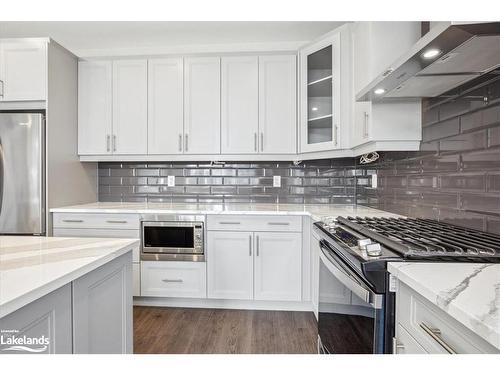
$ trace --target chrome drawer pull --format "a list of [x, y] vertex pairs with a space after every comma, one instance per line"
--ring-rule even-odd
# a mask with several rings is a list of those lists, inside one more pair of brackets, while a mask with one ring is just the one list
[[288, 222], [269, 222], [268, 225], [283, 226], [287, 226], [291, 224]]
[[220, 224], [225, 225], [239, 225], [242, 223], [240, 222], [219, 222]]
[[252, 256], [252, 235], [250, 235], [249, 238], [249, 256]]
[[80, 219], [64, 219], [61, 221], [65, 222], [70, 223], [83, 223], [84, 221]]
[[436, 328], [432, 328], [422, 322], [421, 324], [420, 322], [420, 327], [444, 349], [450, 354], [457, 354], [457, 352], [449, 345], [442, 339], [440, 330]]
[[182, 283], [183, 281], [183, 279], [162, 279], [163, 282], [168, 283]]
[[120, 224], [125, 224], [128, 222], [125, 220], [107, 220], [107, 223]]

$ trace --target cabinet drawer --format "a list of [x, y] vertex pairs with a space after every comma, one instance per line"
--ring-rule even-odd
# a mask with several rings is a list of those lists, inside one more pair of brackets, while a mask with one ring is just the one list
[[471, 354], [476, 353], [498, 353], [498, 350], [451, 317], [404, 284], [400, 283], [397, 301], [397, 318], [398, 322], [422, 346], [424, 350], [430, 353], [467, 353]]
[[[107, 229], [101, 229], [75, 228], [54, 228], [53, 233], [53, 237], [84, 237], [107, 238], [127, 238], [140, 239], [140, 230], [124, 229], [115, 229], [111, 230]], [[139, 246], [133, 249], [133, 262], [140, 262], [140, 250]]]
[[237, 215], [207, 215], [207, 230], [224, 230], [247, 231], [272, 231], [274, 232], [283, 231], [302, 232], [302, 216], [263, 215], [249, 215], [245, 216]]
[[53, 228], [92, 228], [115, 229], [133, 229], [140, 230], [139, 215], [135, 214], [99, 214], [65, 213], [53, 213]]
[[178, 262], [146, 261], [141, 262], [141, 296], [172, 297], [181, 297], [206, 298], [206, 263], [202, 262]]
[[409, 333], [399, 323], [396, 328], [396, 336], [393, 349], [393, 354], [425, 354], [427, 353]]
[[133, 283], [132, 281], [133, 289], [133, 296], [139, 296], [141, 295], [140, 284], [141, 280], [140, 279], [140, 263], [133, 263], [132, 268], [132, 277]]

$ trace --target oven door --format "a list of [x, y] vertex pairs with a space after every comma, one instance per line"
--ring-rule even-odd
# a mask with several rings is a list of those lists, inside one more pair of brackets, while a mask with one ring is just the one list
[[373, 292], [369, 286], [336, 254], [332, 246], [326, 240], [320, 240], [320, 263], [318, 321], [319, 346], [320, 353], [357, 354], [384, 353], [384, 296]]
[[203, 222], [154, 222], [142, 221], [142, 250], [143, 254], [203, 254], [203, 240], [202, 236], [203, 230]]

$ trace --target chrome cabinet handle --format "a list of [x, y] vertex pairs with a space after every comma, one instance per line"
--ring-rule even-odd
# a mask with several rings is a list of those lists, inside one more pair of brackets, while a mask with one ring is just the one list
[[69, 223], [80, 223], [84, 222], [84, 220], [78, 219], [64, 219], [61, 221]]
[[392, 342], [392, 353], [395, 354], [399, 354], [398, 351], [400, 350], [404, 350], [404, 345], [400, 343], [398, 343], [397, 338], [393, 337]]
[[252, 235], [250, 235], [249, 238], [249, 256], [252, 256]]
[[281, 226], [287, 226], [291, 224], [288, 222], [269, 222], [268, 225]]
[[181, 153], [182, 150], [182, 134], [179, 134], [179, 139], [178, 148]]
[[368, 120], [369, 116], [368, 112], [365, 111], [364, 114], [364, 123], [363, 136], [364, 138], [368, 138]]
[[182, 283], [183, 281], [183, 279], [162, 279], [162, 282], [169, 283]]
[[256, 256], [259, 256], [260, 250], [260, 240], [258, 234], [256, 237]]
[[219, 222], [219, 224], [226, 225], [239, 225], [242, 223], [238, 222], [231, 222], [227, 221], [229, 222]]
[[0, 80], [2, 89], [1, 92], [0, 96], [3, 98], [4, 96], [4, 81], [2, 80]]
[[264, 150], [264, 134], [265, 133], [261, 132], [261, 143], [260, 141], [261, 145], [261, 152], [265, 151]]
[[116, 135], [113, 135], [113, 143], [112, 141], [113, 145], [113, 150], [114, 152], [117, 151], [116, 142]]
[[187, 153], [188, 149], [188, 145], [189, 141], [188, 140], [188, 135], [190, 135], [186, 133], [185, 136], [185, 150]]
[[105, 222], [109, 223], [120, 224], [124, 224], [128, 222], [125, 220], [108, 220]]
[[254, 151], [257, 152], [258, 150], [258, 136], [256, 132], [254, 134]]
[[110, 152], [110, 136], [108, 133], [106, 136], [106, 151], [109, 152]]
[[435, 341], [445, 350], [450, 354], [457, 354], [457, 352], [441, 338], [441, 331], [437, 328], [432, 328], [423, 322], [421, 322], [419, 326], [422, 329]]
[[338, 126], [336, 125], [334, 125], [334, 143], [336, 147], [338, 144]]

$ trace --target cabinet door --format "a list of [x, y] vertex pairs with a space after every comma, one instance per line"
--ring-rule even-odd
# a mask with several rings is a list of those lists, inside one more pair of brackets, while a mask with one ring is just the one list
[[169, 58], [167, 59], [154, 59], [148, 61], [148, 154], [175, 154], [182, 153], [183, 147], [183, 58]]
[[237, 57], [223, 57], [221, 62], [222, 66], [222, 101], [221, 105], [222, 111], [221, 124], [222, 154], [247, 154], [256, 153], [258, 149], [259, 95], [259, 84], [258, 57], [254, 56], [239, 56]]
[[73, 282], [73, 349], [75, 354], [131, 354], [133, 346], [132, 317], [132, 254], [129, 252], [89, 273], [79, 278]]
[[261, 300], [286, 301], [301, 301], [301, 248], [302, 242], [300, 233], [255, 232], [255, 239], [256, 246], [255, 257], [255, 278], [254, 282], [255, 300]]
[[268, 154], [293, 154], [297, 152], [296, 137], [297, 132], [296, 121], [297, 116], [296, 105], [296, 83], [297, 79], [296, 64], [296, 55], [284, 55], [280, 56], [259, 56], [259, 106], [260, 152]]
[[190, 154], [220, 154], [220, 57], [203, 57], [201, 58], [186, 58], [184, 61], [185, 72], [184, 111], [185, 116], [184, 129], [184, 152]]
[[208, 231], [207, 266], [207, 272], [208, 294], [208, 298], [233, 299], [238, 299], [249, 300], [253, 299], [253, 232], [238, 232]]
[[302, 108], [301, 123], [301, 152], [330, 150], [340, 148], [340, 135], [339, 125], [341, 120], [340, 111], [340, 99], [341, 74], [340, 63], [341, 59], [340, 52], [340, 32], [301, 51], [301, 104]]
[[147, 154], [147, 60], [121, 60], [113, 62], [113, 138], [112, 142], [114, 154]]
[[23, 41], [21, 42], [0, 42], [0, 85], [4, 86], [0, 88], [0, 101], [6, 101], [45, 100], [47, 89], [47, 43], [38, 41]]
[[319, 295], [319, 261], [320, 263], [319, 254], [321, 250], [319, 246], [319, 239], [311, 235], [311, 242], [310, 246], [311, 252], [311, 299], [313, 307], [313, 312], [318, 319]]
[[[22, 350], [8, 350], [12, 346], [18, 346], [0, 343], [0, 353], [5, 354], [27, 354], [31, 353], [72, 354], [72, 340], [71, 283], [66, 285], [52, 292], [0, 319], [0, 330], [10, 331], [11, 330], [19, 331], [11, 336], [16, 337], [25, 337], [38, 339], [43, 337], [48, 338], [48, 344], [32, 345], [25, 345], [29, 349], [34, 351]], [[11, 334], [7, 332], [2, 334], [4, 343]]]
[[107, 154], [111, 153], [112, 119], [112, 61], [80, 61], [78, 64], [78, 153], [81, 155], [86, 155]]

